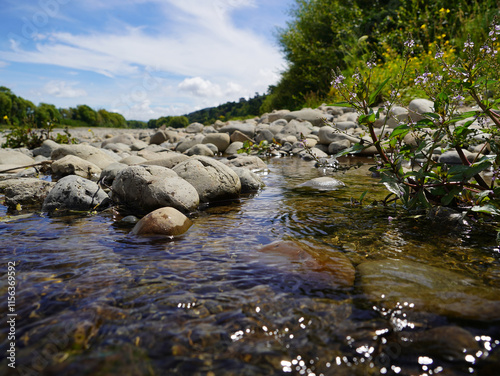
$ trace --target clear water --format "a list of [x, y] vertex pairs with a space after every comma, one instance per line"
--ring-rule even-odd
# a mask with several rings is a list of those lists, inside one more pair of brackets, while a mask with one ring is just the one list
[[[369, 173], [366, 166], [333, 176], [346, 182], [346, 187], [336, 191], [317, 191], [296, 186], [323, 173], [311, 164], [295, 158], [268, 160], [270, 172], [262, 177], [267, 185], [261, 192], [234, 201], [208, 207], [192, 215], [194, 224], [186, 234], [172, 240], [160, 237], [134, 237], [128, 234], [132, 226], [120, 222], [121, 217], [112, 211], [90, 216], [47, 217], [39, 214], [18, 218], [7, 218], [5, 208], [1, 212], [0, 233], [2, 318], [7, 318], [7, 261], [16, 261], [16, 371], [7, 367], [8, 361], [2, 356], [0, 367], [2, 373], [36, 375], [357, 375], [400, 374], [489, 375], [499, 365], [500, 321], [461, 320], [426, 312], [411, 314], [411, 325], [406, 325], [411, 309], [387, 309], [367, 299], [360, 284], [359, 272], [352, 288], [334, 288], [303, 266], [292, 260], [289, 265], [266, 263], [257, 249], [276, 240], [296, 240], [327, 252], [341, 252], [356, 266], [368, 260], [399, 259], [416, 261], [465, 274], [490, 287], [500, 287], [500, 256], [493, 226], [477, 224], [461, 229], [433, 225], [423, 218], [403, 215], [394, 208], [370, 204], [385, 197], [386, 192]], [[434, 353], [405, 343], [404, 334], [444, 326], [464, 328], [475, 339], [479, 353], [473, 359]], [[6, 319], [2, 319], [0, 340], [2, 355], [8, 347]], [[359, 198], [365, 190], [369, 191], [364, 205], [354, 205], [350, 198]]]

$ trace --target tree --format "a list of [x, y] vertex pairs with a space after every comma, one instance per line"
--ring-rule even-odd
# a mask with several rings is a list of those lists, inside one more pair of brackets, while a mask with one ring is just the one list
[[38, 107], [36, 108], [35, 113], [35, 122], [37, 127], [41, 129], [52, 126], [59, 123], [62, 117], [56, 107], [52, 104], [40, 103]]
[[187, 117], [183, 116], [174, 116], [169, 118], [168, 126], [175, 128], [184, 128], [188, 126], [189, 125], [189, 121]]
[[98, 118], [97, 113], [93, 109], [86, 105], [78, 105], [77, 108], [77, 119], [75, 120], [81, 120], [89, 124], [89, 126], [98, 126]]
[[362, 20], [362, 14], [355, 1], [351, 0], [344, 1], [336, 0], [317, 0], [313, 1], [297, 0], [296, 8], [291, 13], [294, 19], [283, 29], [279, 30], [279, 43], [285, 58], [288, 63], [288, 68], [283, 74], [280, 81], [270, 94], [270, 107], [295, 109], [302, 104], [304, 97], [309, 93], [315, 93], [320, 96], [326, 96], [330, 90], [331, 72], [332, 67], [338, 66], [342, 68], [346, 67], [345, 57], [354, 52], [348, 47], [359, 38], [359, 26]]

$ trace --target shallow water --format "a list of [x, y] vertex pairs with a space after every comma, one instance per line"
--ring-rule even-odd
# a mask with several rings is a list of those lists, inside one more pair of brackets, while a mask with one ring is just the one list
[[[479, 224], [458, 228], [432, 223], [422, 217], [403, 215], [394, 208], [370, 204], [385, 197], [386, 192], [369, 173], [367, 165], [333, 176], [345, 182], [346, 187], [335, 191], [318, 191], [297, 186], [305, 181], [322, 175], [322, 171], [297, 158], [269, 159], [269, 173], [262, 176], [267, 186], [258, 193], [208, 207], [192, 215], [194, 224], [187, 233], [172, 240], [159, 237], [139, 238], [128, 235], [132, 226], [120, 222], [121, 217], [112, 211], [90, 216], [47, 217], [39, 214], [5, 221], [5, 209], [0, 210], [1, 269], [2, 317], [7, 317], [7, 261], [16, 261], [16, 370], [11, 374], [44, 375], [344, 375], [412, 374], [489, 375], [500, 365], [500, 321], [449, 317], [430, 312], [413, 312], [411, 301], [390, 308], [368, 299], [358, 271], [353, 288], [333, 287], [325, 280], [292, 259], [289, 264], [266, 262], [257, 249], [276, 240], [296, 240], [323, 251], [322, 258], [338, 251], [348, 257], [355, 267], [367, 261], [390, 259], [414, 261], [463, 274], [490, 288], [500, 288], [500, 255], [493, 226]], [[449, 326], [464, 329], [473, 341], [474, 354], [461, 355], [446, 339], [409, 344], [412, 334]], [[3, 319], [0, 341], [2, 354], [6, 354], [8, 327]], [[363, 206], [352, 204], [365, 190], [369, 191]], [[10, 371], [6, 359], [2, 358], [0, 369]], [[446, 347], [449, 351], [432, 350], [435, 341], [436, 348]]]

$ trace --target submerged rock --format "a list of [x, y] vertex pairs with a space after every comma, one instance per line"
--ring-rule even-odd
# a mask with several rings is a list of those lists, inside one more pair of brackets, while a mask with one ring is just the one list
[[335, 190], [346, 186], [345, 185], [342, 181], [331, 177], [319, 177], [310, 180], [306, 182], [299, 185], [299, 187], [308, 187], [320, 190]]
[[46, 197], [43, 204], [42, 210], [46, 212], [52, 212], [56, 210], [77, 210], [81, 211], [92, 210], [100, 206], [104, 206], [109, 203], [109, 196], [95, 183], [87, 179], [75, 175], [71, 175], [60, 179]]
[[355, 270], [350, 261], [342, 254], [329, 249], [328, 250], [315, 248], [302, 243], [291, 241], [276, 241], [259, 249], [258, 261], [267, 266], [298, 273], [306, 279], [313, 281], [324, 282], [328, 283], [332, 287], [350, 287], [354, 284], [355, 274]]
[[387, 259], [379, 261], [371, 261], [360, 264], [357, 269], [361, 277], [361, 285], [364, 292], [372, 301], [377, 302], [390, 309], [394, 308], [398, 303], [408, 302], [413, 304], [412, 310], [432, 313], [455, 318], [483, 321], [493, 321], [500, 320], [500, 289], [490, 288], [483, 285], [478, 281], [459, 273], [407, 260], [399, 260]]
[[235, 171], [239, 178], [241, 183], [241, 192], [244, 193], [257, 191], [266, 185], [260, 177], [260, 176], [253, 172], [248, 168], [238, 167], [231, 166], [232, 170]]
[[183, 214], [177, 210], [171, 207], [164, 207], [156, 210], [148, 214], [139, 221], [132, 230], [131, 233], [137, 235], [162, 235], [173, 236], [183, 234], [192, 226], [193, 222]]

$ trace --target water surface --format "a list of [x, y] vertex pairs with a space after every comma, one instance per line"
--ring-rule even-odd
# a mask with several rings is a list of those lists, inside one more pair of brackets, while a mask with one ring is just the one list
[[[500, 256], [493, 226], [476, 224], [460, 228], [438, 225], [418, 216], [403, 215], [400, 209], [376, 204], [388, 194], [368, 172], [368, 166], [332, 175], [345, 182], [346, 187], [335, 191], [321, 191], [298, 187], [301, 183], [324, 174], [311, 163], [295, 158], [269, 159], [269, 172], [262, 176], [267, 186], [261, 191], [234, 201], [209, 206], [191, 215], [194, 224], [187, 233], [174, 239], [159, 237], [135, 237], [128, 234], [132, 226], [120, 222], [121, 216], [112, 209], [100, 214], [51, 217], [37, 213], [28, 217], [6, 219], [5, 208], [1, 209], [0, 235], [2, 263], [1, 290], [6, 303], [7, 285], [6, 270], [8, 260], [17, 262], [16, 329], [16, 370], [10, 374], [47, 375], [345, 375], [411, 374], [486, 375], [499, 364], [500, 325], [498, 321], [464, 320], [428, 312], [413, 312], [410, 301], [390, 309], [367, 298], [358, 272], [353, 288], [333, 287], [293, 260], [287, 266], [268, 263], [257, 250], [276, 240], [294, 240], [322, 250], [326, 259], [329, 252], [344, 254], [355, 267], [365, 262], [388, 259], [406, 260], [465, 274], [488, 288], [500, 288]], [[409, 345], [404, 337], [442, 327], [463, 328], [477, 347], [472, 358], [453, 353], [453, 344], [435, 340], [437, 347], [450, 347], [449, 353], [431, 352], [433, 341], [425, 346]], [[6, 353], [8, 328], [3, 319], [0, 350]], [[365, 190], [369, 191], [362, 206], [354, 203]], [[0, 308], [3, 317], [7, 316], [7, 303]], [[2, 358], [1, 370], [8, 370], [7, 361]]]

